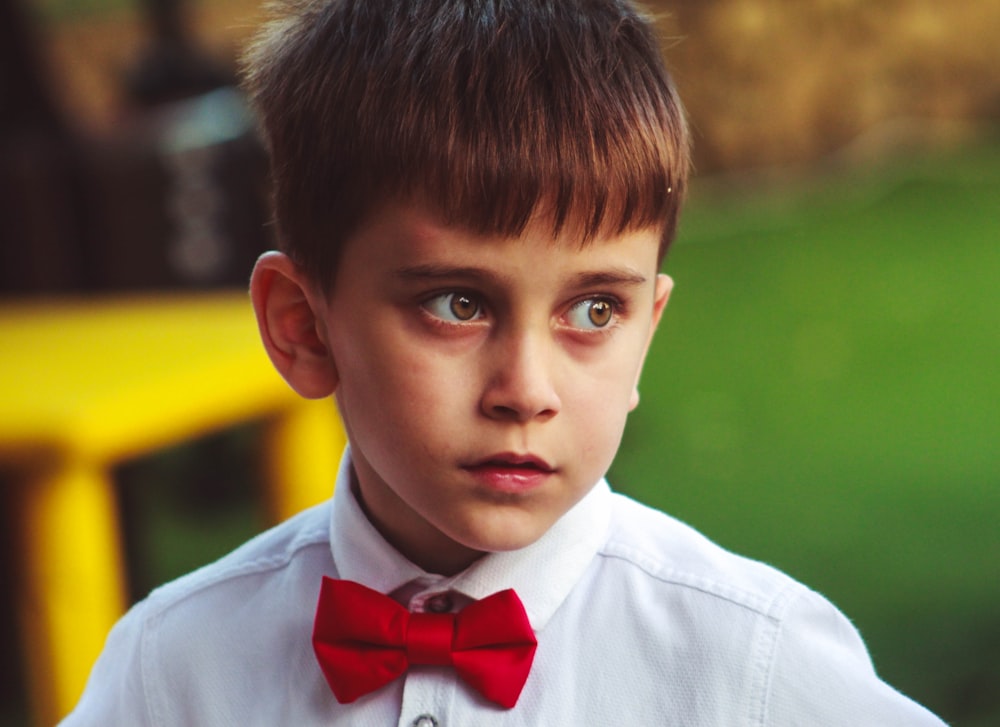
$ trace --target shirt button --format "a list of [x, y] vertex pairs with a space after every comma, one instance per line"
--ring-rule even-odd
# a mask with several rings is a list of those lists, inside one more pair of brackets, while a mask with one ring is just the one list
[[418, 717], [411, 723], [413, 727], [438, 727], [438, 722], [434, 717], [425, 714]]
[[431, 613], [440, 614], [452, 612], [453, 606], [453, 601], [451, 597], [448, 593], [440, 593], [431, 597], [426, 601], [425, 610]]

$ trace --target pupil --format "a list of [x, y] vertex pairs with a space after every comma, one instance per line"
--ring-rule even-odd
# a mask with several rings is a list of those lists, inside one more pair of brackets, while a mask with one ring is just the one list
[[469, 320], [475, 315], [477, 307], [475, 303], [467, 296], [454, 295], [452, 299], [450, 308], [453, 314], [460, 320]]
[[595, 301], [591, 306], [588, 313], [590, 320], [594, 325], [603, 327], [609, 322], [612, 314], [611, 304], [606, 301]]

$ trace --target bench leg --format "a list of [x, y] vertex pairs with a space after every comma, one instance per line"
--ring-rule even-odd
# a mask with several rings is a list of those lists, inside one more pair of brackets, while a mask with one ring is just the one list
[[334, 403], [330, 400], [304, 401], [269, 422], [265, 431], [267, 467], [265, 483], [268, 514], [272, 522], [279, 522], [330, 497], [333, 491], [338, 465], [346, 440]]
[[83, 690], [90, 670], [101, 650], [108, 631], [123, 612], [126, 602], [116, 500], [110, 475], [94, 463], [70, 460], [58, 463], [19, 487], [16, 500], [22, 580], [18, 603], [25, 644], [32, 707], [39, 724], [53, 724], [72, 709]]

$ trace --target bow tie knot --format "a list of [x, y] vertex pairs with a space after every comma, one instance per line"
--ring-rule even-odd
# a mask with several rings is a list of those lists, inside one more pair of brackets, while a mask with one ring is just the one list
[[443, 614], [429, 613], [411, 613], [406, 634], [406, 654], [409, 664], [430, 665], [440, 665], [445, 666], [453, 664], [452, 644], [455, 627], [455, 615], [450, 613]]
[[502, 591], [471, 604], [457, 614], [411, 613], [390, 598], [358, 583], [324, 577], [313, 631], [313, 646], [322, 670], [337, 700], [347, 704], [403, 675], [411, 665], [453, 666], [461, 678], [488, 699], [506, 708], [514, 707], [527, 679], [537, 644], [522, 604], [513, 590]]

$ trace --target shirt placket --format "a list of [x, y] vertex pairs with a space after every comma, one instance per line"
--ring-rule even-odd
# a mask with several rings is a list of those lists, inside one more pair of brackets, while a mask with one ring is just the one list
[[[451, 667], [427, 666], [411, 666], [405, 676], [400, 714], [398, 723], [399, 727], [445, 727], [450, 724], [456, 692], [459, 687], [457, 675]], [[430, 589], [412, 596], [409, 603], [409, 610], [414, 613], [448, 613], [458, 610], [459, 596], [453, 592]]]

